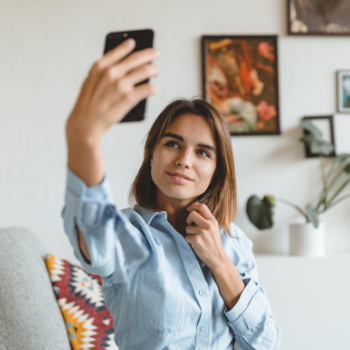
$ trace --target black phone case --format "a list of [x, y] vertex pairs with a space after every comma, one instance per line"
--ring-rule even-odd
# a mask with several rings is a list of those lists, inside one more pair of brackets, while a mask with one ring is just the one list
[[[151, 29], [145, 29], [141, 30], [137, 30], [116, 32], [107, 33], [106, 38], [104, 52], [105, 55], [109, 50], [113, 49], [127, 39], [132, 38], [136, 41], [136, 45], [134, 49], [130, 54], [134, 53], [133, 52], [142, 50], [146, 48], [153, 47], [154, 31]], [[147, 98], [137, 104], [134, 108], [127, 113], [127, 114], [119, 123], [125, 122], [140, 121], [145, 120], [145, 114]], [[149, 81], [149, 79], [141, 82], [135, 86], [145, 83]]]

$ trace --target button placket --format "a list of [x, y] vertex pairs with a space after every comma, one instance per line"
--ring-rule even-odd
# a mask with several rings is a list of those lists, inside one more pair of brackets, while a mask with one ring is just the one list
[[196, 294], [198, 302], [202, 311], [202, 314], [199, 320], [201, 324], [208, 324], [208, 327], [204, 326], [198, 326], [196, 334], [196, 348], [201, 349], [208, 349], [208, 338], [210, 341], [211, 335], [210, 327], [212, 312], [212, 305], [211, 298], [207, 296], [209, 292], [207, 289], [207, 283], [202, 269], [194, 251], [193, 250], [182, 236], [177, 232], [174, 229], [167, 221], [163, 224], [168, 227], [175, 240], [179, 250], [180, 255], [184, 263], [185, 269], [191, 283], [193, 289]]

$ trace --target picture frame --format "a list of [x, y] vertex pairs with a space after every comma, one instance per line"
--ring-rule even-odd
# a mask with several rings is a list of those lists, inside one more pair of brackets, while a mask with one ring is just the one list
[[[334, 131], [334, 126], [333, 115], [328, 116], [309, 116], [303, 117], [303, 120], [311, 120], [314, 125], [320, 129], [323, 135], [324, 140], [332, 144], [334, 147], [333, 153], [323, 156], [328, 158], [332, 157], [336, 157], [336, 149]], [[305, 154], [306, 158], [314, 158], [319, 157], [319, 154], [312, 151], [308, 145], [304, 144], [305, 148]], [[308, 135], [310, 132], [304, 129], [304, 136]]]
[[337, 111], [340, 113], [350, 113], [350, 70], [341, 70], [337, 72]]
[[278, 48], [277, 35], [202, 35], [202, 92], [203, 98], [210, 103], [225, 117], [231, 136], [280, 135], [280, 119], [278, 77]]
[[288, 35], [311, 36], [350, 36], [350, 1], [346, 0], [287, 0], [287, 27]]

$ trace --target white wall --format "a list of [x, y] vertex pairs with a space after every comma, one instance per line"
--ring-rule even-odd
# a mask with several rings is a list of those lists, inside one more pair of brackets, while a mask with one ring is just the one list
[[[93, 62], [101, 57], [106, 33], [125, 29], [152, 28], [156, 31], [155, 46], [161, 49], [164, 55], [157, 61], [161, 75], [155, 80], [160, 92], [149, 100], [147, 121], [137, 124], [119, 125], [110, 130], [104, 139], [105, 167], [112, 184], [114, 196], [120, 209], [126, 207], [129, 188], [141, 162], [145, 135], [160, 111], [175, 97], [191, 97], [201, 94], [201, 72], [200, 39], [203, 34], [279, 34], [280, 109], [282, 136], [232, 137], [237, 172], [240, 210], [235, 222], [254, 240], [254, 252], [288, 253], [287, 223], [300, 218], [292, 209], [279, 203], [276, 210], [276, 226], [271, 230], [261, 233], [248, 221], [244, 209], [247, 198], [254, 193], [261, 195], [269, 193], [304, 206], [311, 200], [316, 200], [321, 187], [318, 159], [305, 159], [303, 146], [298, 140], [302, 133], [297, 127], [301, 117], [307, 115], [329, 115], [336, 112], [335, 70], [350, 68], [350, 38], [310, 37], [290, 37], [286, 35], [286, 0], [178, 0], [174, 1], [156, 0], [106, 0], [102, 1], [92, 0], [59, 1], [45, 0], [3, 0], [1, 4], [0, 21], [0, 227], [23, 226], [35, 232], [46, 244], [48, 251], [77, 263], [64, 231], [60, 214], [62, 208], [66, 176], [66, 148], [64, 136], [65, 121], [73, 106], [82, 82]], [[327, 229], [327, 252], [350, 251], [349, 216], [350, 200], [342, 203], [323, 216]]]

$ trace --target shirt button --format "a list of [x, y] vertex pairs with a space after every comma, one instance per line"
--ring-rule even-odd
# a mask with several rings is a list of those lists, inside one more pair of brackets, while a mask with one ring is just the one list
[[201, 329], [202, 332], [205, 332], [206, 328], [205, 326], [202, 326]]
[[199, 293], [202, 297], [205, 293], [203, 290], [200, 290]]
[[110, 219], [112, 218], [114, 213], [113, 206], [109, 204], [108, 204], [105, 209], [104, 216], [105, 214], [105, 219], [109, 220]]

